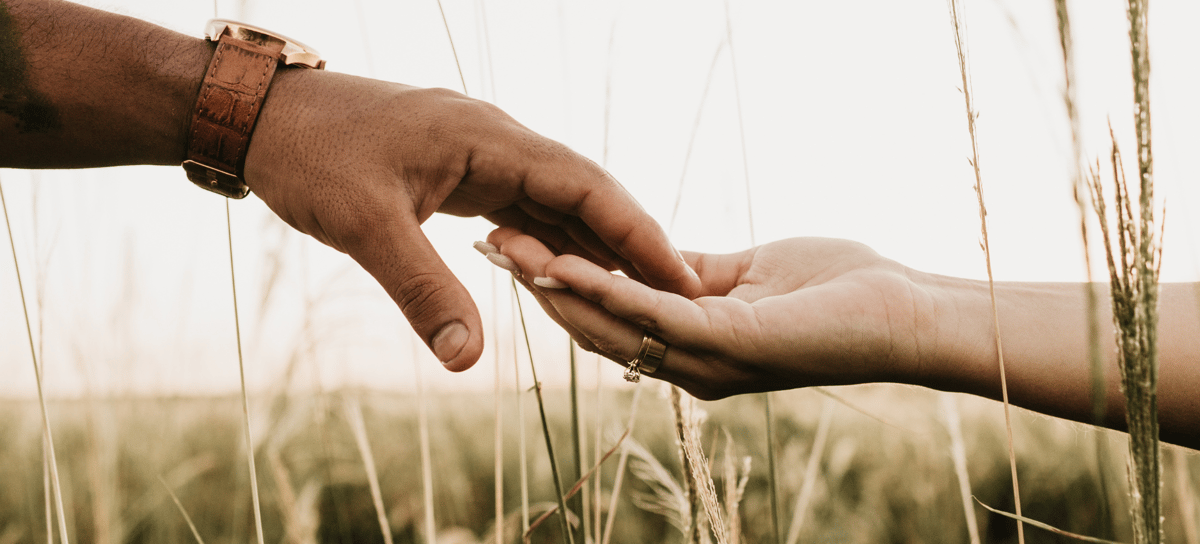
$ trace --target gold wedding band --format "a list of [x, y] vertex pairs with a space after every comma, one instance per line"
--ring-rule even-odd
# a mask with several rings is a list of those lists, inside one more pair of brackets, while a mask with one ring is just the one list
[[626, 381], [633, 383], [639, 382], [642, 374], [651, 374], [657, 370], [663, 360], [667, 346], [662, 340], [645, 331], [643, 338], [637, 354], [628, 364], [623, 376]]

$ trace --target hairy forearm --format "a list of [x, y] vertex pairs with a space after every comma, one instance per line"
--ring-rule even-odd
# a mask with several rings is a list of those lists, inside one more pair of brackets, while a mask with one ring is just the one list
[[186, 36], [131, 17], [113, 14], [59, 0], [0, 0], [0, 143], [0, 167], [63, 168], [142, 164], [178, 164], [184, 160], [187, 130], [198, 90], [213, 49], [204, 40]]
[[[996, 296], [1009, 396], [1013, 404], [1058, 417], [1092, 423], [1092, 371], [1089, 346], [1087, 292], [1083, 284], [1019, 283], [996, 283]], [[1162, 439], [1192, 447], [1200, 447], [1200, 436], [1195, 423], [1200, 420], [1200, 404], [1194, 391], [1200, 386], [1200, 310], [1194, 284], [1163, 284], [1159, 300], [1159, 357], [1158, 404]], [[954, 346], [917, 380], [939, 389], [971, 393], [997, 399], [1001, 397], [1000, 376], [990, 298], [986, 282], [946, 279], [945, 286], [954, 302], [948, 311], [956, 316], [952, 330], [945, 331], [946, 345]], [[1110, 297], [1106, 284], [1095, 284], [1090, 287], [1098, 304], [1100, 353], [1105, 379], [1104, 426], [1124, 430], [1124, 398], [1121, 392]]]

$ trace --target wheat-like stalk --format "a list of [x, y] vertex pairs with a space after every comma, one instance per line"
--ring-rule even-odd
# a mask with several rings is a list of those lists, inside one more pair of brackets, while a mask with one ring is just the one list
[[1091, 182], [1093, 206], [1097, 213], [1106, 248], [1113, 302], [1113, 318], [1118, 334], [1118, 361], [1125, 400], [1131, 462], [1129, 469], [1135, 542], [1141, 544], [1162, 542], [1161, 503], [1162, 468], [1157, 415], [1157, 354], [1156, 343], [1158, 274], [1161, 261], [1160, 235], [1154, 228], [1151, 175], [1147, 165], [1138, 164], [1142, 180], [1140, 204], [1136, 215], [1125, 177], [1119, 147], [1110, 128], [1113, 146], [1110, 156], [1114, 178], [1115, 236], [1110, 232], [1106, 202], [1099, 175], [1092, 175]]
[[683, 480], [685, 484], [687, 507], [684, 519], [683, 533], [686, 544], [698, 544], [699, 532], [699, 484], [696, 478], [697, 471], [692, 465], [695, 461], [687, 452], [686, 440], [690, 433], [689, 428], [690, 422], [684, 411], [682, 404], [682, 391], [672, 384], [669, 388], [669, 401], [674, 420], [675, 437], [679, 456], [683, 469]]
[[[700, 501], [708, 518], [710, 528], [718, 544], [727, 544], [728, 541], [720, 503], [715, 488], [709, 463], [700, 444], [700, 424], [696, 419], [693, 411], [689, 409], [683, 430], [683, 450], [691, 471], [691, 478], [697, 486], [696, 490]], [[694, 513], [692, 526], [698, 529], [700, 525], [699, 516]]]
[[1024, 527], [1021, 519], [1022, 513], [1020, 491], [1012, 429], [1009, 400], [999, 317], [992, 269], [986, 207], [985, 205], [976, 129], [976, 121], [978, 114], [975, 110], [972, 102], [970, 73], [966, 49], [965, 22], [960, 14], [959, 0], [948, 0], [958, 62], [962, 83], [961, 91], [964, 97], [968, 129], [971, 145], [972, 154], [969, 160], [975, 174], [975, 183], [974, 188], [977, 195], [981, 228], [981, 243], [985, 258], [994, 329], [994, 335], [1000, 379], [1001, 391], [1014, 499], [1015, 510], [1017, 517], [1017, 531], [1019, 544], [1025, 544]]

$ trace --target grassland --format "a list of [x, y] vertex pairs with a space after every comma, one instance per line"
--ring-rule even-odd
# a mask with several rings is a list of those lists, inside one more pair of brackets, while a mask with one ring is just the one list
[[[69, 528], [76, 542], [195, 542], [194, 538], [158, 476], [174, 490], [206, 542], [250, 542], [254, 531], [237, 396], [52, 402]], [[342, 394], [360, 397], [394, 541], [425, 542], [415, 397], [350, 390], [335, 394], [287, 397], [255, 407], [259, 430], [256, 443], [267, 542], [383, 542], [362, 462], [343, 409]], [[899, 386], [881, 385], [835, 389], [834, 415], [805, 517], [800, 542], [966, 542], [966, 525], [947, 434], [935, 392]], [[1127, 500], [1123, 465], [1104, 466], [1116, 488], [1103, 497], [1097, 487], [1093, 433], [1101, 432], [1114, 452], [1123, 449], [1123, 436], [1017, 411], [1015, 433], [1025, 515], [1077, 533], [1128, 541]], [[452, 393], [430, 399], [434, 501], [439, 542], [484, 542], [492, 538], [494, 516], [493, 400], [489, 394]], [[3, 401], [0, 410], [0, 543], [46, 542], [40, 421], [34, 402]], [[746, 397], [699, 405], [708, 414], [702, 437], [715, 467], [722, 466], [725, 447], [722, 429], [731, 433], [737, 457], [751, 456], [751, 476], [741, 508], [743, 542], [767, 542], [770, 529], [760, 399]], [[996, 402], [959, 397], [972, 492], [982, 503], [1012, 509], [1002, 415]], [[810, 390], [776, 396], [781, 495], [785, 530], [790, 522], [823, 404], [829, 399]], [[638, 507], [655, 493], [651, 483], [627, 474], [611, 542], [681, 542], [683, 536], [663, 515]], [[680, 471], [665, 398], [645, 395], [634, 436], [677, 479]], [[535, 510], [554, 501], [547, 461], [533, 410], [528, 410], [531, 502]], [[504, 506], [511, 540], [519, 526], [520, 502], [516, 433], [508, 432], [504, 452]], [[1015, 523], [975, 507], [984, 543], [1015, 542]], [[1168, 476], [1165, 489], [1167, 541], [1184, 542], [1185, 530], [1176, 491], [1181, 481]], [[550, 414], [557, 441], [567, 444], [569, 414], [564, 409]], [[557, 523], [547, 523], [536, 532], [533, 542], [560, 542]], [[1027, 528], [1029, 542], [1061, 542], [1065, 537]], [[568, 406], [565, 391], [546, 391], [548, 407]], [[602, 476], [607, 496], [617, 458], [612, 457]], [[607, 397], [605, 406], [628, 406], [627, 393]], [[622, 422], [627, 414], [615, 409], [603, 419]], [[1200, 459], [1188, 454], [1184, 460], [1194, 474]], [[516, 428], [515, 410], [507, 410], [506, 428]], [[562, 465], [570, 463], [570, 448], [563, 448]], [[1194, 489], [1196, 482], [1187, 475], [1182, 481]]]

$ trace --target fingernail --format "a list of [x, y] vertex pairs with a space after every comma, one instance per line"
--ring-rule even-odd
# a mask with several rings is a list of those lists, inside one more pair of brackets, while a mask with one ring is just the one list
[[432, 348], [435, 355], [443, 364], [447, 363], [457, 357], [466, 344], [469, 337], [469, 330], [460, 322], [455, 321], [443, 327], [432, 339]]
[[552, 289], [565, 289], [569, 287], [568, 285], [560, 280], [550, 277], [537, 277], [532, 280], [534, 284], [540, 287]]
[[476, 241], [473, 245], [474, 249], [486, 256], [491, 253], [495, 253], [499, 251], [497, 247], [492, 244], [486, 242], [480, 241]]
[[498, 252], [495, 252], [487, 254], [487, 259], [497, 266], [515, 274], [519, 274], [521, 273], [520, 269], [512, 259]]

